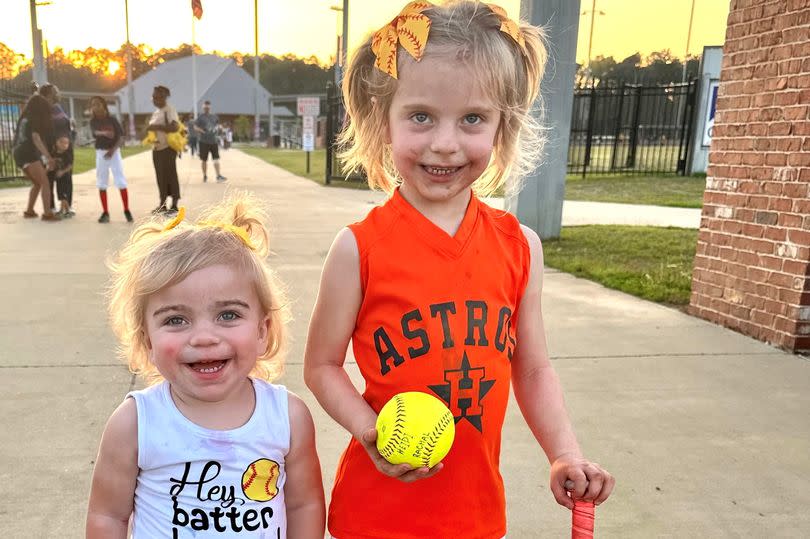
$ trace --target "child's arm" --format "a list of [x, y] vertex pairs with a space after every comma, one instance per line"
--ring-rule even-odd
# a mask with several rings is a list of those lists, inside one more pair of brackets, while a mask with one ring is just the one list
[[115, 411], [108, 421], [103, 434], [94, 470], [87, 515], [86, 539], [126, 539], [129, 520], [133, 509], [135, 485], [138, 473], [137, 430], [137, 414], [135, 400], [130, 398], [125, 400]]
[[310, 412], [304, 403], [297, 395], [289, 394], [289, 412], [291, 432], [290, 448], [286, 460], [287, 479], [284, 487], [287, 519], [287, 536], [293, 539], [303, 538], [322, 539], [325, 531], [325, 504], [320, 465], [316, 450], [314, 425]]
[[520, 303], [517, 327], [517, 342], [512, 361], [512, 378], [515, 396], [528, 425], [543, 449], [551, 465], [550, 487], [557, 502], [569, 509], [573, 509], [573, 502], [566, 492], [565, 483], [569, 480], [573, 482], [573, 488], [569, 489], [574, 497], [601, 504], [610, 494], [614, 485], [614, 478], [597, 464], [589, 462], [583, 457], [568, 416], [559, 379], [549, 360], [545, 337], [541, 306], [543, 263], [542, 245], [536, 233], [527, 227], [522, 227], [530, 247], [531, 267], [527, 286]]
[[72, 170], [72, 165], [69, 165], [65, 167], [61, 169], [60, 169], [56, 172], [56, 176], [59, 177], [63, 176]]
[[391, 465], [376, 450], [376, 414], [355, 388], [343, 367], [347, 347], [355, 326], [362, 299], [359, 253], [355, 237], [349, 229], [343, 229], [338, 235], [332, 245], [324, 265], [319, 292], [310, 322], [304, 362], [304, 376], [307, 385], [327, 413], [351, 433], [353, 437], [361, 443], [380, 472], [407, 482], [431, 476], [441, 470], [442, 464], [437, 464], [433, 469], [423, 468], [413, 469], [407, 464]]

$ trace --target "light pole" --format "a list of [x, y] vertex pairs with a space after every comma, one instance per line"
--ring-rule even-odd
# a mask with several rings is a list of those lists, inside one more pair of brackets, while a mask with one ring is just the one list
[[685, 83], [687, 75], [687, 66], [689, 51], [693, 21], [693, 18], [695, 6], [695, 0], [692, 0], [691, 7], [687, 36], [686, 47], [683, 62], [682, 78], [682, 82]]
[[[596, 0], [592, 0], [592, 9], [590, 10], [591, 16], [590, 32], [589, 34], [587, 58], [587, 73], [586, 82], [591, 79], [591, 63], [592, 45], [595, 23], [595, 18], [596, 14], [603, 15], [607, 14], [603, 11], [596, 11]], [[584, 15], [588, 13], [587, 9], [580, 14]]]
[[254, 90], [254, 107], [255, 111], [254, 128], [254, 140], [259, 140], [260, 136], [260, 121], [259, 98], [259, 56], [258, 33], [258, 0], [254, 0], [254, 46], [255, 50], [254, 69], [254, 77], [255, 81]]
[[38, 28], [36, 7], [39, 5], [49, 5], [50, 2], [37, 3], [36, 0], [29, 0], [30, 10], [30, 16], [34, 59], [33, 80], [36, 84], [41, 85], [47, 82], [47, 69], [44, 60], [42, 44], [42, 31]]
[[135, 117], [135, 101], [134, 90], [132, 80], [132, 63], [131, 44], [129, 30], [128, 7], [128, 0], [125, 0], [125, 16], [126, 38], [126, 70], [127, 84], [128, 114], [128, 137], [132, 140], [136, 138]]
[[[349, 0], [343, 0], [342, 15], [342, 23], [341, 46], [342, 49], [341, 54], [340, 63], [341, 67], [344, 66], [348, 59], [347, 53], [348, 33], [349, 2]], [[341, 71], [341, 83], [342, 81], [342, 69]]]
[[[342, 45], [342, 36], [339, 30], [336, 29], [336, 50], [334, 64], [334, 81], [336, 86], [339, 85], [342, 78], [342, 63], [341, 59]], [[338, 13], [342, 13], [343, 9], [341, 6], [333, 5], [329, 9]]]

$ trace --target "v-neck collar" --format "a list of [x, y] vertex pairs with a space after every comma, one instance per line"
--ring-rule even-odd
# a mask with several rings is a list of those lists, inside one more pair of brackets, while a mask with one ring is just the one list
[[480, 203], [474, 193], [472, 193], [463, 218], [454, 236], [450, 236], [447, 232], [431, 221], [410, 204], [401, 194], [399, 188], [394, 191], [391, 201], [395, 210], [404, 216], [415, 228], [419, 236], [425, 241], [441, 251], [451, 256], [456, 257], [460, 256], [463, 252], [470, 240], [478, 217]]

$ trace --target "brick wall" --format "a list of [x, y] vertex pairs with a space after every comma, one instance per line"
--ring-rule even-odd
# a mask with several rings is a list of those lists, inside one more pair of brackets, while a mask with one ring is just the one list
[[791, 351], [810, 351], [810, 0], [732, 0], [729, 16], [701, 224], [694, 267], [690, 311], [696, 315]]

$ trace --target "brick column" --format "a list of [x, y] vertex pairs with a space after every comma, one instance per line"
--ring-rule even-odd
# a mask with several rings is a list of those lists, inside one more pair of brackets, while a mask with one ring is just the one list
[[810, 0], [732, 0], [729, 16], [703, 209], [692, 281], [691, 313], [793, 352], [810, 351]]

